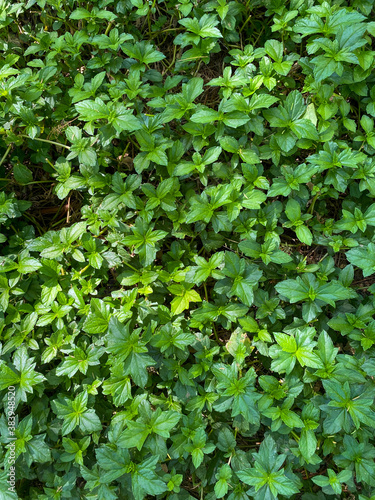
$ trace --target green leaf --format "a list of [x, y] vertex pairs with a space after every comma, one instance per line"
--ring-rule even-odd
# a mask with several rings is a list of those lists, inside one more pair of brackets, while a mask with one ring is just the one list
[[215, 485], [214, 491], [217, 498], [221, 498], [225, 496], [228, 491], [229, 487], [229, 480], [230, 482], [232, 476], [232, 472], [229, 465], [227, 464], [223, 464], [216, 475], [216, 479], [218, 480]]
[[81, 392], [74, 400], [64, 397], [60, 397], [56, 400], [51, 402], [51, 405], [54, 412], [59, 418], [63, 420], [62, 429], [62, 436], [71, 433], [78, 425], [83, 433], [91, 433], [102, 429], [102, 425], [99, 418], [94, 410], [87, 408], [88, 397], [87, 392]]
[[21, 273], [21, 274], [25, 274], [33, 272], [39, 269], [42, 265], [38, 260], [33, 258], [28, 257], [24, 257], [19, 260], [17, 271]]
[[181, 314], [184, 310], [189, 309], [190, 302], [201, 302], [202, 300], [198, 293], [194, 290], [187, 289], [182, 286], [177, 289], [172, 285], [169, 289], [171, 292], [177, 294], [177, 297], [174, 298], [171, 303], [171, 308], [172, 314], [176, 315]]
[[25, 401], [27, 400], [26, 393], [33, 393], [33, 387], [43, 382], [45, 378], [42, 374], [35, 371], [34, 369], [36, 365], [33, 358], [29, 358], [26, 346], [22, 345], [13, 355], [13, 362], [6, 365], [3, 364], [0, 369], [1, 373], [0, 390], [6, 389], [10, 386], [16, 386], [16, 393], [20, 400]]
[[375, 273], [375, 244], [371, 243], [365, 248], [356, 248], [350, 249], [347, 253], [347, 258], [350, 263], [362, 269], [364, 277], [367, 277]]
[[132, 236], [126, 236], [123, 241], [127, 245], [134, 246], [137, 253], [139, 254], [141, 263], [145, 266], [149, 265], [155, 260], [157, 248], [156, 245], [158, 241], [163, 239], [168, 233], [166, 231], [158, 230], [154, 231], [152, 226], [150, 226], [140, 218], [137, 218], [136, 221]]
[[155, 412], [144, 416], [134, 422], [133, 421], [129, 421], [125, 430], [121, 434], [118, 440], [118, 446], [125, 448], [137, 447], [140, 451], [148, 436], [152, 434], [156, 434], [164, 438], [170, 438], [170, 431], [173, 429], [180, 419], [181, 415], [176, 412], [170, 411], [163, 412], [159, 407]]
[[314, 140], [318, 140], [319, 138], [318, 134], [314, 125], [310, 120], [304, 119], [299, 119], [295, 121], [290, 125], [291, 130], [296, 134], [298, 138], [304, 138]]
[[301, 436], [298, 445], [302, 455], [307, 460], [311, 458], [315, 452], [317, 447], [317, 439], [315, 435], [313, 430], [309, 429], [302, 429]]
[[132, 398], [131, 389], [131, 380], [128, 375], [124, 375], [123, 370], [123, 364], [121, 361], [117, 361], [111, 368], [111, 377], [103, 382], [103, 394], [112, 395], [114, 403], [117, 406], [124, 404], [127, 400]]
[[95, 298], [91, 300], [91, 307], [90, 312], [86, 318], [83, 324], [83, 330], [87, 333], [92, 334], [96, 334], [104, 332], [107, 329], [110, 316], [110, 310], [109, 306], [102, 301]]
[[190, 118], [192, 122], [197, 123], [210, 123], [219, 119], [219, 114], [217, 111], [208, 109], [207, 109], [196, 111]]
[[321, 368], [321, 362], [316, 354], [313, 350], [317, 343], [313, 339], [316, 331], [310, 327], [305, 327], [301, 329], [293, 329], [293, 334], [289, 335], [282, 333], [274, 333], [277, 344], [270, 347], [270, 355], [274, 360], [272, 363], [272, 369], [282, 373], [282, 372], [291, 373], [297, 361], [302, 367], [307, 366], [313, 368]]
[[79, 9], [75, 9], [72, 13], [71, 12], [70, 19], [76, 20], [74, 19], [86, 19], [91, 17], [91, 16], [90, 12], [86, 9], [82, 8], [77, 8]]
[[313, 236], [311, 232], [307, 226], [301, 225], [302, 226], [297, 226], [295, 230], [297, 238], [303, 243], [304, 243], [309, 246], [312, 244]]
[[255, 454], [255, 462], [254, 467], [236, 471], [236, 474], [240, 480], [247, 484], [255, 487], [255, 490], [265, 498], [277, 498], [279, 494], [286, 496], [292, 495], [299, 492], [300, 482], [294, 474], [286, 476], [284, 473], [284, 469], [280, 469], [285, 457], [284, 455], [277, 455], [277, 451], [275, 441], [268, 435], [263, 441], [257, 454]]
[[20, 184], [26, 185], [33, 181], [33, 178], [32, 171], [25, 166], [20, 164], [18, 164], [13, 167], [13, 174], [16, 181]]

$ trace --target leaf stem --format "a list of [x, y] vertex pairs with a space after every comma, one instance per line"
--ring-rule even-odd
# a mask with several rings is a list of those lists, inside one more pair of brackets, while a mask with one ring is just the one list
[[177, 50], [177, 46], [175, 45], [174, 45], [172, 61], [165, 70], [165, 72], [169, 71], [171, 67], [175, 64]]
[[249, 15], [246, 20], [242, 25], [239, 31], [239, 33], [242, 33], [243, 30], [249, 22], [252, 16], [250, 15]]
[[32, 138], [23, 134], [21, 134], [20, 137], [28, 138], [29, 139], [47, 143], [61, 147], [70, 150], [70, 147], [61, 143], [56, 142], [41, 138], [36, 138], [38, 137]]
[[56, 171], [56, 168], [48, 158], [46, 157], [45, 159], [50, 166]]
[[134, 267], [130, 264], [125, 261], [123, 261], [124, 264], [133, 270], [137, 272], [139, 272], [139, 270]]
[[24, 212], [23, 214], [23, 218], [24, 217], [34, 224], [38, 230], [41, 236], [44, 234], [43, 228], [40, 225], [35, 219], [35, 218], [29, 215]]
[[66, 221], [66, 220], [65, 216], [64, 218], [59, 220], [60, 221], [57, 221], [50, 226], [52, 228], [65, 221]]
[[23, 185], [26, 185], [38, 184], [45, 183], [52, 183], [56, 181], [53, 180], [45, 180], [41, 181], [33, 181], [26, 184]]
[[313, 214], [314, 207], [317, 200], [319, 196], [320, 192], [318, 192], [314, 197], [310, 206], [307, 212], [307, 213], [312, 214]]
[[3, 164], [11, 149], [11, 144], [9, 144], [3, 156], [0, 161], [0, 167]]
[[[216, 340], [218, 344], [221, 344], [220, 339], [219, 341], [218, 335], [216, 329], [215, 323], [213, 322], [212, 324], [215, 337]], [[208, 295], [208, 293], [206, 283], [203, 283], [205, 296], [206, 301], [209, 302]]]
[[79, 273], [80, 275], [84, 273], [90, 266], [90, 265], [91, 264], [87, 265], [79, 271]]
[[299, 442], [300, 438], [294, 431], [291, 431], [291, 433], [296, 440], [298, 442]]
[[110, 21], [106, 29], [104, 34], [107, 35], [110, 30], [113, 23], [113, 21]]

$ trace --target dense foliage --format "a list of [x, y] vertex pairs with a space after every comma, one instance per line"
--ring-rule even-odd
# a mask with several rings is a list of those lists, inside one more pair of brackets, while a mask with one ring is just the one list
[[[255, 500], [347, 498], [365, 500], [375, 499], [375, 296], [375, 68], [373, 0], [199, 0], [94, 0], [86, 4], [75, 0], [33, 0], [17, 3], [0, 0], [0, 221], [1, 225], [0, 308], [1, 358], [0, 499], [86, 499]], [[15, 437], [7, 426], [12, 417], [8, 386], [15, 387]], [[7, 482], [15, 442], [16, 494]]]

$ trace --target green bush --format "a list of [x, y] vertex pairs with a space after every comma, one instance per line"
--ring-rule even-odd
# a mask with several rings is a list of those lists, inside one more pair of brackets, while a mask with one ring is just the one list
[[375, 68], [373, 0], [180, 0], [94, 0], [90, 2], [39, 0], [17, 3], [0, 0], [0, 216], [2, 249], [0, 263], [0, 388], [1, 394], [0, 499], [135, 499], [320, 500], [338, 498], [366, 500], [375, 499], [375, 299]]

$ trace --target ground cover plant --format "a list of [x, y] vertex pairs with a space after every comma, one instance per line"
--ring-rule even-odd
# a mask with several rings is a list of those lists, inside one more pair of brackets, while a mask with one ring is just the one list
[[0, 347], [0, 499], [135, 499], [322, 500], [339, 498], [365, 500], [375, 499], [375, 301], [375, 66], [373, 1], [259, 0], [104, 0], [92, 1], [30, 0], [18, 3], [0, 0]]

